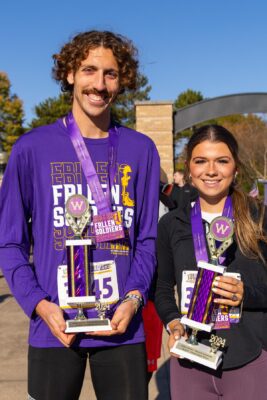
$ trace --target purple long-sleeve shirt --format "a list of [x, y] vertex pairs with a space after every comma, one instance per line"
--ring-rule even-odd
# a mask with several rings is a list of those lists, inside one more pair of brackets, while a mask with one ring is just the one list
[[[61, 346], [60, 342], [54, 337], [42, 319], [35, 314], [35, 308], [39, 301], [46, 298], [58, 304], [57, 274], [59, 265], [66, 264], [65, 240], [73, 237], [73, 233], [65, 220], [65, 203], [70, 195], [80, 193], [87, 197], [94, 213], [96, 208], [72, 144], [61, 118], [53, 124], [35, 129], [21, 137], [13, 147], [4, 178], [0, 195], [0, 264], [12, 292], [23, 310], [31, 318], [29, 342], [34, 347], [56, 347]], [[91, 252], [91, 261], [96, 262], [115, 259], [119, 294], [120, 298], [129, 291], [136, 289], [141, 292], [145, 301], [155, 268], [155, 242], [157, 226], [159, 176], [159, 157], [154, 143], [146, 136], [124, 127], [119, 127], [119, 140], [115, 181], [112, 188], [112, 208], [121, 210], [125, 227], [128, 233], [125, 239], [115, 245], [113, 243], [99, 244]], [[132, 321], [125, 335], [102, 338], [93, 338], [82, 335], [78, 335], [75, 345], [83, 347], [89, 347], [127, 343], [136, 343], [144, 340], [144, 335], [140, 312]], [[108, 139], [91, 139], [85, 138], [85, 142], [94, 163], [99, 179], [104, 191], [108, 182]], [[33, 264], [28, 263], [31, 238], [33, 243]], [[85, 236], [92, 237], [93, 232], [90, 226]], [[88, 316], [96, 316], [95, 310], [88, 310]]]

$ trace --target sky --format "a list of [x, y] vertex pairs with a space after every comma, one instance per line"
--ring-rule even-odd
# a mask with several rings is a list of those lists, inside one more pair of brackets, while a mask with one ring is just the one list
[[6, 0], [1, 3], [0, 14], [0, 70], [7, 73], [12, 84], [11, 91], [23, 100], [25, 113], [25, 123], [29, 123], [34, 116], [34, 106], [50, 97], [56, 97], [60, 92], [60, 87], [51, 77], [52, 56], [77, 33], [91, 29], [108, 30], [119, 33], [131, 39], [139, 49], [140, 71], [146, 75], [152, 88], [150, 95], [151, 100], [173, 101], [182, 92], [190, 88], [201, 92], [204, 97], [210, 98], [230, 94], [252, 92], [267, 92], [267, 2], [263, 0], [164, 0], [163, 2], [146, 0], [129, 1], [103, 0], [88, 1], [50, 0], [41, 1], [35, 0]]

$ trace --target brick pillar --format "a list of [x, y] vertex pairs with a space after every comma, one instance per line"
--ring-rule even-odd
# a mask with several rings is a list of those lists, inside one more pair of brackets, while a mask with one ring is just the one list
[[161, 180], [172, 182], [173, 178], [174, 163], [173, 144], [173, 103], [169, 101], [145, 101], [141, 102], [135, 102], [136, 120], [136, 130], [145, 134], [151, 138], [155, 143], [159, 153], [161, 162]]

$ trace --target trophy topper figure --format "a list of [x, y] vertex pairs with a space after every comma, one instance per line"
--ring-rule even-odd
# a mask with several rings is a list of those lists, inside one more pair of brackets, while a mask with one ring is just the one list
[[[233, 238], [234, 228], [232, 220], [226, 217], [220, 216], [212, 221], [210, 225], [210, 230], [207, 236], [208, 244], [211, 256], [211, 262], [218, 264], [218, 259], [233, 242]], [[217, 249], [216, 241], [221, 243]]]
[[81, 237], [86, 225], [90, 222], [90, 210], [88, 201], [85, 196], [77, 194], [70, 196], [66, 203], [66, 218], [70, 226], [73, 231], [75, 236]]

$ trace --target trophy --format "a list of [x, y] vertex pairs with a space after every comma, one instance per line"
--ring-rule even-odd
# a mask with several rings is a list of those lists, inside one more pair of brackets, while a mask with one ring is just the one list
[[[92, 287], [89, 256], [89, 247], [92, 243], [91, 239], [83, 239], [82, 234], [90, 219], [90, 213], [89, 204], [86, 198], [82, 195], [72, 195], [66, 203], [66, 219], [74, 234], [74, 239], [70, 240], [66, 240], [67, 256], [68, 293], [67, 304], [73, 308], [77, 308], [77, 314], [74, 319], [70, 319], [66, 321], [67, 327], [65, 331], [66, 333], [98, 331], [111, 330], [110, 320], [105, 318], [105, 314], [109, 307], [107, 304], [97, 301], [95, 297], [92, 293]], [[98, 314], [98, 318], [91, 318], [89, 319], [84, 315], [83, 308], [96, 307]]]
[[[211, 335], [210, 339], [211, 347], [198, 342], [197, 337], [198, 331], [205, 331], [210, 333], [214, 326], [212, 318], [218, 309], [213, 301], [215, 296], [212, 290], [213, 284], [216, 277], [224, 274], [226, 267], [218, 264], [219, 258], [233, 242], [233, 224], [230, 218], [221, 216], [214, 219], [211, 224], [209, 233], [207, 235], [207, 239], [210, 255], [210, 262], [198, 261], [198, 271], [187, 315], [181, 318], [181, 323], [192, 329], [192, 332], [188, 339], [181, 337], [174, 345], [171, 350], [172, 353], [177, 354], [183, 357], [214, 369], [217, 369], [222, 360], [222, 352], [218, 349], [225, 346], [225, 339], [215, 335]], [[216, 241], [220, 245], [216, 246]]]

